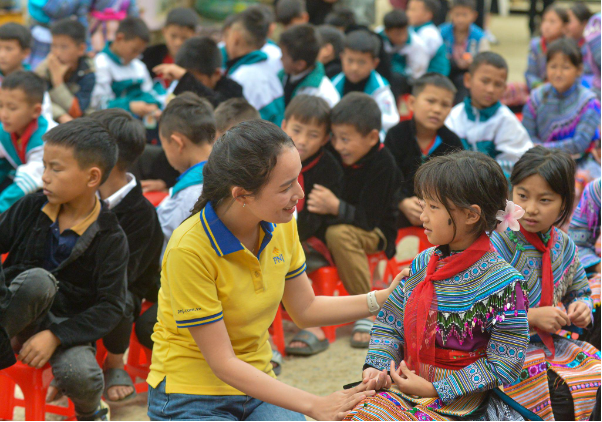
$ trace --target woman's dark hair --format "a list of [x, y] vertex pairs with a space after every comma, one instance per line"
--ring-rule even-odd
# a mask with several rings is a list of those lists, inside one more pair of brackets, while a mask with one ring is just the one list
[[581, 1], [577, 1], [572, 4], [569, 10], [570, 10], [581, 23], [585, 23], [588, 22], [592, 15], [592, 13], [588, 7], [585, 3]]
[[583, 64], [583, 59], [581, 51], [576, 41], [572, 39], [566, 38], [563, 38], [556, 40], [549, 45], [547, 50], [546, 59], [548, 64], [556, 54], [562, 54], [568, 58], [572, 65], [578, 68]]
[[492, 158], [480, 152], [468, 151], [461, 151], [433, 158], [419, 168], [414, 178], [415, 191], [419, 198], [433, 199], [442, 204], [449, 213], [454, 227], [454, 239], [456, 234], [456, 225], [449, 208], [470, 209], [472, 205], [478, 205], [481, 210], [480, 219], [474, 228], [474, 234], [493, 231], [499, 222], [496, 218], [497, 211], [505, 209], [508, 190], [507, 181], [499, 164]]
[[257, 194], [268, 181], [272, 171], [277, 163], [278, 156], [285, 147], [294, 148], [295, 146], [291, 138], [277, 126], [272, 123], [262, 120], [244, 121], [230, 129], [215, 142], [209, 158], [203, 169], [203, 191], [191, 212], [194, 215], [203, 209], [209, 201], [216, 208], [224, 199], [231, 198], [231, 189], [236, 186], [241, 187], [253, 195]]
[[554, 223], [554, 225], [563, 225], [570, 217], [572, 212], [575, 195], [575, 163], [571, 156], [567, 153], [558, 149], [546, 148], [542, 146], [535, 146], [526, 152], [518, 161], [514, 166], [511, 176], [510, 181], [513, 187], [520, 183], [525, 179], [533, 175], [539, 175], [547, 182], [551, 189], [562, 197], [563, 207], [561, 215]]

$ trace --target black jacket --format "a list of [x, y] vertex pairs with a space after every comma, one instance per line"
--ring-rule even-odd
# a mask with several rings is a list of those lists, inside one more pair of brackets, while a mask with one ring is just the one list
[[225, 76], [223, 76], [216, 84], [215, 88], [211, 89], [207, 87], [201, 82], [196, 79], [189, 71], [179, 81], [173, 93], [177, 95], [183, 92], [189, 91], [194, 93], [201, 97], [203, 97], [210, 101], [214, 107], [217, 107], [220, 103], [229, 99], [243, 97], [243, 91], [242, 86], [235, 81]]
[[155, 79], [157, 76], [152, 69], [157, 66], [163, 63], [163, 61], [168, 54], [168, 50], [166, 44], [159, 44], [148, 47], [143, 53], [141, 60], [146, 66], [152, 79]]
[[[51, 272], [59, 282], [59, 289], [51, 308], [52, 313], [58, 317], [68, 318], [63, 322], [50, 324], [47, 328], [59, 338], [64, 347], [94, 342], [107, 334], [114, 328], [124, 315], [126, 292], [126, 275], [129, 252], [126, 237], [115, 215], [104, 206], [97, 219], [78, 239], [70, 256]], [[0, 254], [10, 252], [4, 264], [4, 273], [6, 286], [22, 272], [34, 268], [43, 268], [52, 221], [41, 209], [47, 201], [46, 197], [39, 192], [25, 196], [0, 216]]]
[[[12, 365], [16, 362], [15, 355], [12, 349], [9, 337], [5, 329], [0, 325], [0, 370], [8, 367]], [[8, 305], [10, 298], [10, 293], [3, 281], [4, 277], [0, 263], [0, 314], [3, 313]]]
[[343, 169], [343, 185], [340, 198], [339, 216], [329, 224], [350, 224], [369, 231], [379, 228], [383, 233], [387, 241], [385, 252], [389, 259], [395, 254], [397, 232], [396, 221], [398, 211], [394, 199], [401, 183], [401, 173], [397, 170], [394, 159], [390, 152], [379, 142], [361, 159], [356, 164], [349, 166], [343, 165], [338, 154], [336, 156]]
[[[127, 269], [128, 290], [137, 298], [137, 308], [149, 291], [156, 291], [160, 282], [160, 258], [164, 237], [155, 208], [143, 195], [139, 182], [112, 210], [116, 215], [120, 225], [126, 235], [129, 248], [129, 258]], [[138, 315], [140, 309], [136, 308], [134, 315]]]
[[324, 65], [326, 76], [330, 79], [334, 78], [337, 75], [342, 72], [342, 65], [341, 60], [340, 58], [336, 58], [331, 61], [325, 64]]
[[[314, 156], [310, 157], [302, 163], [305, 172], [302, 173], [304, 182], [305, 202], [316, 183], [329, 189], [338, 197], [340, 196], [343, 176], [343, 171], [339, 163], [330, 151], [321, 148]], [[333, 216], [311, 213], [307, 210], [306, 201], [305, 206], [298, 214], [297, 222], [300, 240], [304, 241], [314, 236], [323, 241], [328, 222], [334, 218]], [[308, 165], [312, 167], [307, 169]], [[319, 158], [317, 162], [314, 161]]]

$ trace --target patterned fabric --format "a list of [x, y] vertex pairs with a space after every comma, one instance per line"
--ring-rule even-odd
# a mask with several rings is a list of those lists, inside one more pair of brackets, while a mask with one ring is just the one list
[[546, 53], [547, 49], [545, 40], [540, 37], [536, 37], [531, 40], [528, 58], [528, 67], [525, 76], [526, 81], [529, 88], [531, 90], [535, 88], [545, 81], [546, 77], [546, 66], [547, 62]]
[[593, 145], [600, 141], [600, 134], [598, 129], [600, 125], [600, 103], [592, 91], [581, 86], [578, 81], [565, 93], [560, 94], [551, 84], [547, 83], [531, 92], [529, 100], [523, 109], [523, 124], [535, 144], [541, 144], [547, 147], [561, 149], [571, 154], [584, 154]]
[[[517, 378], [525, 356], [525, 351], [528, 341], [528, 327], [526, 319], [527, 302], [523, 296], [524, 280], [516, 271], [493, 252], [488, 252], [471, 267], [449, 279], [433, 282], [437, 296], [438, 313], [436, 343], [437, 347], [470, 353], [479, 349], [485, 349], [486, 356], [479, 358], [473, 363], [459, 370], [448, 369], [423, 362], [419, 372], [431, 381], [439, 394], [439, 398], [419, 398], [408, 396], [397, 391], [396, 395], [404, 398], [400, 403], [418, 403], [417, 408], [440, 415], [455, 416], [466, 416], [475, 412], [488, 397], [488, 390]], [[417, 284], [424, 279], [427, 265], [432, 254], [441, 252], [432, 247], [418, 255], [412, 264], [409, 278], [402, 281], [383, 306], [372, 329], [369, 350], [365, 361], [366, 365], [380, 369], [389, 368], [391, 359], [398, 363], [402, 360], [405, 340], [403, 326], [405, 305]], [[397, 410], [403, 414], [407, 410], [405, 404], [399, 404]], [[370, 403], [373, 397], [364, 401]], [[405, 418], [399, 414], [396, 418]]]
[[599, 12], [590, 18], [590, 19], [584, 30], [585, 43], [588, 48], [588, 53], [585, 58], [589, 61], [589, 66], [593, 74], [592, 88], [597, 95], [598, 99], [600, 99], [600, 94], [601, 82], [600, 78], [601, 60], [601, 16]]
[[[550, 353], [540, 341], [538, 336], [534, 336], [529, 346], [525, 363], [520, 378], [505, 389], [506, 393], [522, 405], [547, 420], [553, 420], [553, 414], [550, 405], [550, 392], [548, 388], [547, 369], [550, 368], [569, 385], [574, 404], [576, 419], [580, 420], [588, 417], [594, 406], [596, 390], [600, 384], [600, 352], [587, 343], [572, 340], [554, 336], [555, 356], [552, 360]], [[556, 241], [552, 249], [552, 266], [554, 277], [554, 304], [561, 304], [566, 308], [575, 301], [582, 301], [592, 309], [591, 289], [583, 267], [580, 262], [575, 245], [568, 235], [553, 226]], [[539, 307], [541, 292], [541, 268], [542, 254], [529, 244], [521, 233], [507, 231], [503, 233], [493, 233], [492, 243], [501, 257], [514, 266], [525, 278], [527, 283], [529, 303], [531, 307]], [[550, 230], [542, 238], [552, 235]]]
[[578, 248], [579, 258], [584, 268], [588, 269], [600, 263], [600, 249], [596, 250], [596, 242], [600, 237], [601, 211], [601, 179], [599, 178], [586, 185], [583, 194], [579, 203], [573, 214], [569, 227], [569, 235]]

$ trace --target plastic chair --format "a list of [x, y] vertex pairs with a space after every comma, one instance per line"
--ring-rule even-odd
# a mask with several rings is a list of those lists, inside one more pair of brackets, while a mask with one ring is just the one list
[[163, 200], [167, 195], [168, 197], [168, 193], [160, 191], [151, 191], [143, 194], [146, 198], [153, 206], [157, 207]]
[[[405, 238], [411, 236], [417, 237], [419, 242], [418, 247], [417, 254], [433, 246], [429, 242], [423, 228], [413, 226], [404, 228], [398, 230], [398, 235], [396, 240], [396, 244], [398, 244]], [[402, 270], [402, 269], [411, 265], [411, 263], [415, 257], [414, 258], [396, 262], [398, 272]]]
[[[339, 277], [336, 267], [331, 267], [329, 266], [320, 268], [312, 272], [309, 277], [312, 281], [312, 286], [316, 295], [329, 296], [345, 296], [349, 294], [345, 289], [342, 282]], [[330, 343], [334, 342], [336, 339], [336, 329], [347, 324], [342, 324], [333, 326], [321, 327]]]

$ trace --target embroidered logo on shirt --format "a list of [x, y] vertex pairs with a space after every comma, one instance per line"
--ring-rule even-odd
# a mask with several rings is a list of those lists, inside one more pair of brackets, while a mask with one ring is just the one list
[[282, 254], [279, 250], [278, 248], [274, 248], [272, 254], [273, 254], [273, 258], [274, 264], [283, 263], [284, 261], [283, 255]]

